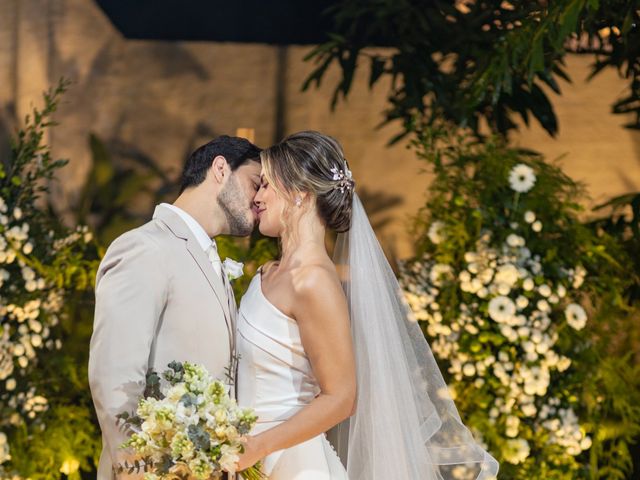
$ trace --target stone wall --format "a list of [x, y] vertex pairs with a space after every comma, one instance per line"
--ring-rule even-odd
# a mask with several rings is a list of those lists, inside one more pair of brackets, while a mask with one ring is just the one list
[[[258, 145], [268, 145], [287, 133], [304, 129], [316, 129], [335, 136], [341, 141], [368, 206], [396, 201], [385, 213], [373, 215], [373, 223], [381, 225], [386, 217], [392, 220], [376, 230], [388, 249], [401, 257], [411, 254], [412, 244], [407, 228], [411, 218], [423, 204], [430, 176], [419, 173], [424, 166], [404, 145], [385, 146], [398, 127], [393, 125], [378, 129], [386, 103], [387, 85], [381, 84], [369, 91], [364, 70], [356, 79], [351, 96], [332, 113], [328, 105], [338, 72], [332, 71], [320, 89], [302, 93], [299, 88], [312, 66], [302, 61], [309, 48], [220, 43], [139, 41], [124, 39], [92, 0], [0, 0], [0, 149], [6, 149], [6, 135], [40, 98], [40, 93], [63, 76], [74, 81], [56, 118], [60, 123], [48, 138], [56, 155], [72, 160], [54, 187], [60, 211], [71, 210], [91, 163], [88, 135], [94, 133], [109, 145], [148, 158], [177, 175], [185, 157], [194, 147], [216, 135], [235, 132], [238, 127], [254, 127]], [[609, 114], [611, 102], [626, 87], [614, 72], [607, 72], [588, 84], [585, 80], [589, 58], [571, 57], [567, 66], [575, 84], [563, 86], [563, 96], [555, 99], [561, 129], [558, 137], [552, 140], [536, 124], [516, 137], [516, 143], [537, 149], [553, 158], [566, 154], [560, 161], [570, 175], [586, 183], [595, 201], [640, 188], [639, 133], [621, 128], [625, 119]]]

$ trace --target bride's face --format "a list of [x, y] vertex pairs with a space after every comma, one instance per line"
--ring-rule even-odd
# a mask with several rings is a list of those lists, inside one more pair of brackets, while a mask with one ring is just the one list
[[282, 232], [283, 226], [282, 220], [284, 211], [287, 204], [287, 200], [281, 197], [269, 184], [264, 175], [262, 175], [260, 188], [256, 194], [254, 201], [257, 210], [259, 230], [261, 234], [270, 237], [280, 237]]

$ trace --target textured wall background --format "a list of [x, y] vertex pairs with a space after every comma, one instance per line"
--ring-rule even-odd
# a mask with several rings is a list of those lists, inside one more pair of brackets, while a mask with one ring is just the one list
[[[239, 127], [255, 127], [257, 144], [265, 146], [287, 133], [303, 129], [317, 129], [337, 137], [342, 142], [360, 187], [370, 196], [385, 199], [397, 198], [402, 201], [387, 212], [393, 219], [377, 231], [387, 248], [402, 257], [411, 254], [412, 244], [407, 229], [410, 218], [424, 202], [424, 191], [430, 176], [419, 173], [423, 166], [404, 145], [385, 147], [397, 126], [376, 129], [386, 102], [386, 84], [369, 91], [365, 73], [356, 79], [350, 99], [331, 112], [328, 105], [334, 83], [327, 77], [321, 89], [303, 93], [299, 89], [311, 66], [301, 61], [309, 48], [213, 43], [136, 41], [123, 39], [92, 0], [0, 0], [0, 149], [6, 149], [7, 134], [40, 98], [41, 92], [64, 76], [74, 82], [57, 117], [61, 125], [55, 128], [49, 140], [56, 155], [72, 160], [54, 189], [61, 212], [71, 208], [90, 167], [89, 133], [93, 132], [109, 145], [147, 157], [177, 175], [187, 152], [215, 135], [234, 132]], [[563, 96], [555, 99], [561, 129], [558, 138], [552, 140], [536, 125], [518, 135], [515, 142], [560, 159], [569, 176], [585, 182], [595, 202], [624, 192], [640, 190], [640, 133], [621, 128], [626, 119], [609, 114], [610, 104], [626, 85], [609, 71], [589, 83], [585, 82], [589, 58], [571, 57], [567, 65], [575, 84], [563, 86]]]

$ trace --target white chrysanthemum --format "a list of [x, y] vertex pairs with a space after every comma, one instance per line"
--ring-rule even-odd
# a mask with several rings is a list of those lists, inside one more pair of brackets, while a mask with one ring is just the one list
[[434, 221], [429, 227], [427, 235], [431, 242], [435, 244], [439, 244], [446, 238], [443, 231], [444, 223], [440, 221]]
[[587, 320], [587, 315], [584, 309], [578, 304], [572, 303], [567, 306], [565, 310], [565, 315], [567, 322], [570, 326], [576, 330], [580, 330], [585, 327]]
[[511, 189], [519, 193], [526, 193], [533, 187], [536, 181], [536, 177], [532, 168], [525, 164], [519, 164], [513, 167], [509, 175], [509, 182]]
[[541, 222], [539, 221], [535, 221], [532, 225], [532, 230], [535, 232], [539, 232], [542, 230], [543, 226]]
[[499, 323], [506, 323], [516, 314], [516, 307], [514, 303], [510, 298], [503, 296], [499, 296], [492, 299], [489, 303], [489, 316], [495, 321]]

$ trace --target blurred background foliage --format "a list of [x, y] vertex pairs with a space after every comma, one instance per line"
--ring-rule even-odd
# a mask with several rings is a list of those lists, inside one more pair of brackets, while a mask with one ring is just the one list
[[629, 88], [611, 108], [616, 113], [634, 113], [630, 127], [640, 127], [640, 38], [638, 0], [510, 0], [448, 0], [343, 0], [326, 11], [336, 25], [329, 41], [315, 48], [306, 58], [317, 66], [307, 79], [304, 88], [320, 84], [330, 65], [337, 64], [341, 73], [333, 94], [332, 105], [349, 95], [356, 69], [368, 69], [371, 87], [383, 79], [389, 80], [389, 106], [386, 112], [386, 122], [400, 120], [405, 128], [393, 141], [398, 140], [413, 130], [416, 124], [431, 125], [444, 121], [470, 130], [478, 136], [491, 132], [506, 135], [517, 126], [516, 116], [528, 125], [532, 117], [552, 136], [558, 132], [558, 121], [552, 105], [552, 95], [561, 94], [561, 84], [572, 81], [564, 66], [564, 59], [569, 52], [593, 56], [592, 76], [608, 68], [615, 68], [628, 82]]

